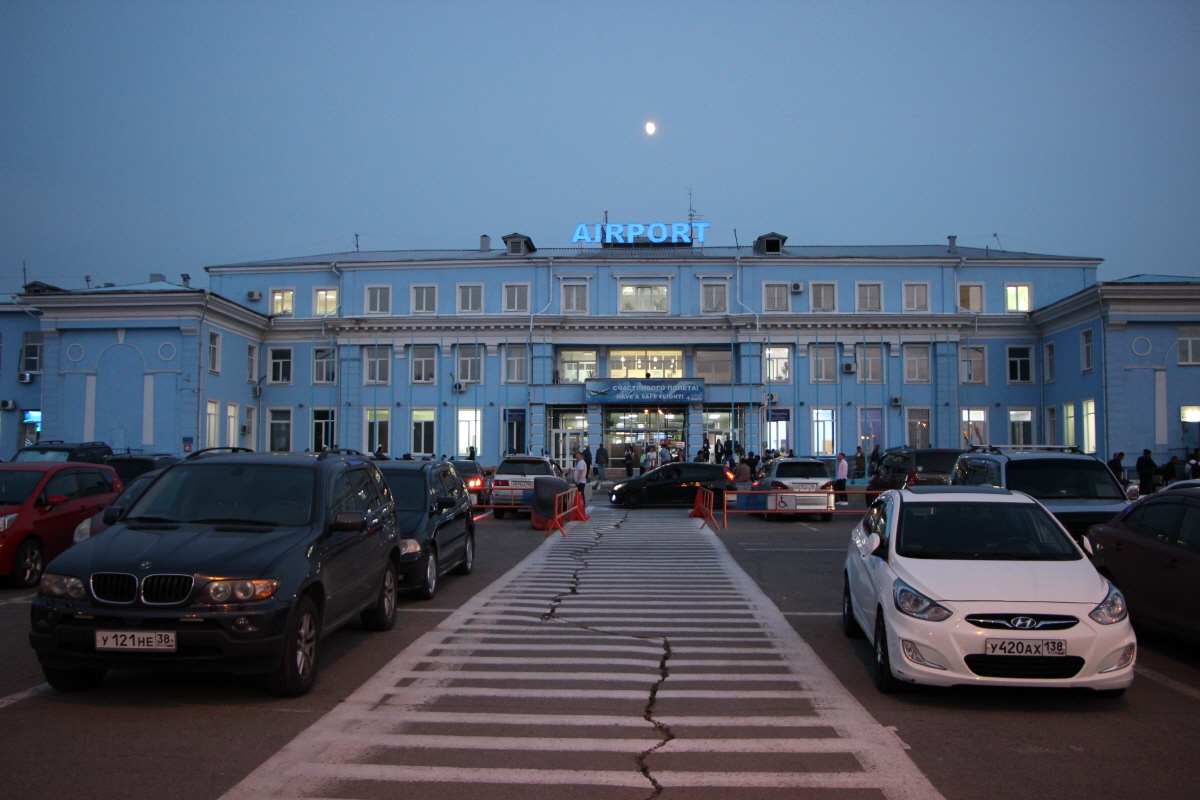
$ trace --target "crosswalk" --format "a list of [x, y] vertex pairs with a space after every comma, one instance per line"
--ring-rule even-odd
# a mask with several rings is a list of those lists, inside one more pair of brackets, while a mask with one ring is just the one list
[[680, 512], [597, 509], [589, 522], [572, 524], [568, 537], [551, 539], [528, 558], [406, 649], [366, 684], [227, 793], [222, 800], [411, 797], [498, 798], [710, 798], [885, 797], [894, 800], [930, 800], [942, 797], [908, 757], [902, 741], [872, 718], [805, 644], [714, 535]]

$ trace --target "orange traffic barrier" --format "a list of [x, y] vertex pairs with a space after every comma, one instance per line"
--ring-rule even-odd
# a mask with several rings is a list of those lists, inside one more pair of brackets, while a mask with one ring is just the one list
[[693, 510], [689, 516], [702, 519], [701, 529], [711, 520], [714, 530], [720, 528], [713, 514], [715, 499], [714, 493], [710, 490], [702, 487], [698, 489]]
[[576, 507], [576, 496], [579, 491], [575, 488], [571, 488], [563, 492], [559, 493], [555, 496], [555, 510], [554, 515], [549, 521], [549, 525], [546, 530], [546, 538], [556, 529], [566, 538], [564, 523], [568, 521]]

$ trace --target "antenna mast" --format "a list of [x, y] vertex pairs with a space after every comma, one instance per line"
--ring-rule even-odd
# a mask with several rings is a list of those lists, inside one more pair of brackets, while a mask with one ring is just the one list
[[693, 191], [690, 187], [688, 190], [689, 201], [688, 216], [689, 226], [698, 219], [702, 219], [704, 215], [697, 212], [693, 205]]

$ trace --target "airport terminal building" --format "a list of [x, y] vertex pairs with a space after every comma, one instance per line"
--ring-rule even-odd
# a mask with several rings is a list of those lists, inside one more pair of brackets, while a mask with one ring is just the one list
[[119, 449], [179, 453], [215, 446], [243, 446], [258, 450], [312, 450], [334, 446], [415, 456], [470, 455], [492, 465], [506, 452], [548, 453], [565, 464], [576, 447], [604, 443], [613, 454], [654, 441], [695, 455], [706, 439], [817, 456], [895, 446], [960, 447], [968, 443], [1075, 445], [1100, 455], [1151, 448], [1159, 461], [1200, 444], [1200, 279], [1150, 275], [1097, 283], [1099, 259], [968, 248], [955, 244], [879, 246], [790, 246], [780, 233], [764, 233], [750, 247], [705, 246], [703, 226], [579, 225], [570, 247], [538, 248], [529, 237], [513, 233], [495, 249], [485, 235], [477, 249], [341, 253], [208, 267], [210, 291], [152, 276], [146, 284], [68, 290], [33, 282], [0, 310], [0, 458], [35, 439], [102, 440]]

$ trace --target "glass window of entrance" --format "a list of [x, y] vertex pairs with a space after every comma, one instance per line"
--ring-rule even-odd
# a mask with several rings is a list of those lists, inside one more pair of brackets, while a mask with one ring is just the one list
[[610, 377], [615, 379], [624, 378], [683, 378], [683, 350], [610, 350], [608, 361]]
[[883, 409], [879, 407], [861, 407], [858, 409], [859, 415], [859, 444], [865, 453], [871, 453], [876, 446], [883, 447]]
[[620, 289], [620, 312], [632, 312], [667, 313], [667, 286], [663, 284], [621, 284]]
[[365, 439], [367, 451], [372, 453], [381, 449], [385, 453], [390, 452], [390, 409], [380, 408], [364, 408]]
[[327, 449], [336, 447], [336, 409], [330, 408], [313, 408], [313, 427], [312, 446], [315, 453]]
[[560, 350], [559, 355], [559, 365], [557, 378], [558, 382], [577, 383], [597, 378], [597, 354], [595, 350]]
[[462, 457], [468, 456], [473, 447], [477, 458], [480, 453], [480, 443], [479, 438], [481, 410], [477, 408], [459, 408], [458, 416], [457, 456]]
[[766, 348], [766, 370], [768, 382], [790, 382], [790, 348], [785, 346], [777, 346]]
[[292, 450], [291, 439], [292, 409], [269, 409], [269, 447], [272, 452], [285, 452]]
[[732, 382], [732, 359], [730, 351], [698, 350], [695, 353], [695, 377], [703, 379], [709, 383], [719, 383], [728, 384]]

